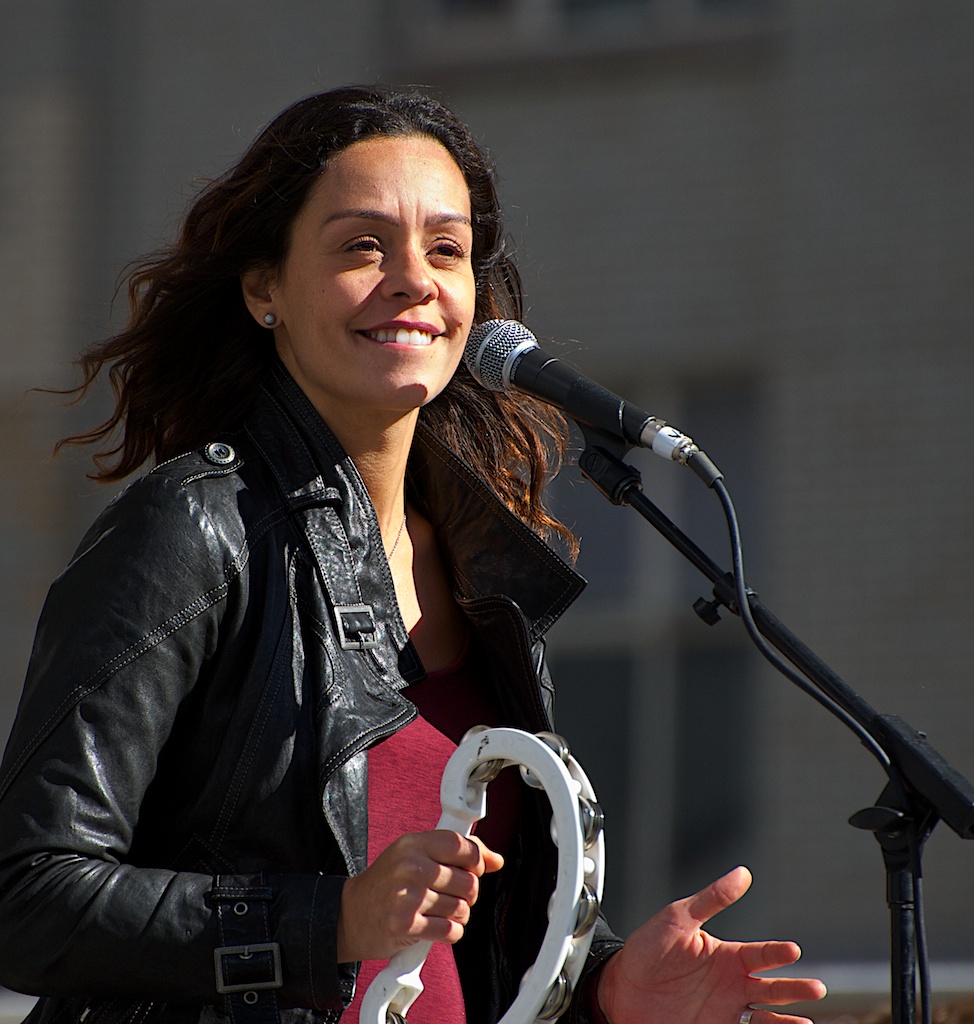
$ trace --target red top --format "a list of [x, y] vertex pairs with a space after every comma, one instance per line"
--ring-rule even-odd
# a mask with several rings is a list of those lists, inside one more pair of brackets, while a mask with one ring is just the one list
[[[435, 829], [441, 814], [439, 794], [442, 773], [447, 761], [467, 730], [475, 725], [497, 725], [502, 720], [492, 694], [475, 669], [466, 649], [456, 664], [433, 673], [402, 691], [418, 708], [418, 718], [368, 751], [369, 864], [401, 834]], [[409, 1024], [466, 1024], [463, 997], [451, 944], [435, 942], [421, 972], [424, 990], [407, 1013]], [[506, 855], [514, 839], [519, 808], [520, 783], [514, 770], [505, 770], [488, 789], [488, 815], [477, 827], [477, 834], [493, 849]], [[365, 961], [360, 970], [355, 996], [344, 1018], [357, 1024], [362, 999], [370, 983], [388, 961]]]

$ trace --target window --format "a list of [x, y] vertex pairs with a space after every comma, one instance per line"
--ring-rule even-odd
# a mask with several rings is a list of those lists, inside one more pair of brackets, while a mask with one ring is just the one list
[[719, 876], [733, 860], [740, 836], [753, 824], [754, 803], [752, 754], [756, 719], [754, 679], [748, 651], [739, 646], [688, 645], [677, 651], [674, 728], [673, 817], [669, 855], [671, 881], [677, 891], [693, 891], [703, 880]]
[[[675, 894], [688, 893], [749, 852], [743, 848], [759, 819], [756, 767], [751, 759], [760, 715], [759, 667], [764, 668], [737, 621], [727, 612], [716, 627], [706, 627], [691, 610], [696, 597], [711, 597], [709, 583], [665, 542], [634, 510], [612, 506], [572, 466], [553, 486], [552, 505], [556, 514], [575, 527], [583, 547], [578, 569], [590, 580], [587, 590], [550, 636], [549, 656], [556, 687], [556, 724], [591, 779], [606, 815], [607, 883], [604, 908], [614, 927], [625, 935]], [[697, 438], [726, 475], [747, 539], [760, 537], [761, 499], [753, 438], [760, 435], [760, 394], [743, 379], [686, 385], [678, 409], [667, 409], [674, 422]], [[642, 451], [627, 458], [640, 469], [648, 497], [718, 564], [728, 567], [726, 531], [717, 498], [691, 472]], [[745, 551], [750, 578], [760, 573], [760, 550]]]
[[512, 8], [517, 0], [440, 0], [442, 10], [447, 13], [461, 15], [488, 12], [496, 12]]
[[462, 73], [487, 64], [520, 59], [571, 59], [603, 54], [639, 53], [665, 47], [740, 38], [767, 31], [770, 0], [393, 0], [391, 16], [387, 21], [389, 48], [397, 64], [396, 73], [407, 76], [421, 69], [425, 80], [437, 72]]

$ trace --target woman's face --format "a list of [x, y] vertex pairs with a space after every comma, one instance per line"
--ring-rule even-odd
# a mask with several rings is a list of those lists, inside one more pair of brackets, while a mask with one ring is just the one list
[[458, 166], [443, 145], [425, 136], [377, 137], [359, 142], [332, 157], [293, 225], [289, 251], [279, 273], [246, 275], [243, 284], [249, 307], [259, 321], [268, 310], [276, 315], [275, 344], [283, 363], [332, 428], [382, 426], [411, 415], [442, 391], [456, 370], [472, 322], [475, 302], [469, 191]]

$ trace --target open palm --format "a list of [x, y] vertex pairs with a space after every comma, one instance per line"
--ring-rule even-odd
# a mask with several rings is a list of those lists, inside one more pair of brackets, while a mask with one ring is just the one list
[[[737, 942], [720, 940], [703, 930], [702, 925], [742, 897], [752, 883], [749, 870], [740, 866], [692, 896], [669, 905], [630, 936], [623, 949], [606, 963], [599, 982], [599, 1003], [611, 1024], [737, 1024], [748, 1007], [759, 1004], [779, 1006], [797, 1002], [818, 1000], [825, 995], [825, 985], [816, 979], [772, 978], [754, 976], [758, 972], [794, 964], [800, 956], [800, 948], [792, 941]], [[755, 1009], [750, 1024], [809, 1024], [807, 1018]]]

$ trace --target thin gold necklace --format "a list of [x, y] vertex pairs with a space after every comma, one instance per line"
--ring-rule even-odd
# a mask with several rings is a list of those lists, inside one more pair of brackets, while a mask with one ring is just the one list
[[387, 560], [391, 562], [391, 560], [396, 550], [403, 535], [406, 524], [406, 513], [404, 509], [403, 518], [395, 541], [391, 549], [387, 554]]

